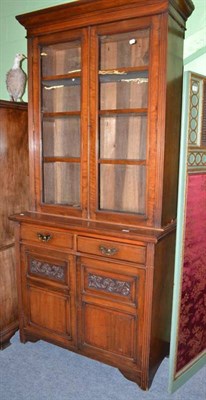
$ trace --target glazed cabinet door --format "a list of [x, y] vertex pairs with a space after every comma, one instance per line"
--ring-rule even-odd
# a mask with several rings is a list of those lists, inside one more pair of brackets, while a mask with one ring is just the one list
[[85, 354], [112, 364], [122, 369], [129, 368], [139, 369], [141, 364], [141, 334], [143, 319], [144, 270], [129, 266], [124, 269], [124, 265], [117, 263], [86, 258], [81, 256], [78, 260], [78, 280], [80, 283], [78, 291], [79, 317], [78, 328], [79, 336], [78, 340], [81, 351]]
[[39, 37], [31, 41], [33, 60], [30, 66], [35, 88], [32, 92], [32, 104], [30, 108], [30, 120], [31, 128], [35, 127], [30, 148], [34, 149], [30, 159], [34, 205], [34, 209], [44, 212], [111, 221], [129, 224], [154, 225], [154, 211], [161, 195], [161, 190], [157, 190], [163, 145], [157, 144], [158, 94], [159, 76], [161, 76], [160, 55], [160, 17], [146, 17], [125, 22], [113, 23]]
[[[96, 72], [95, 76], [90, 74], [91, 93], [95, 93], [91, 100], [91, 141], [92, 147], [91, 170], [95, 179], [91, 181], [90, 199], [92, 216], [96, 219], [106, 219], [130, 223], [135, 221], [140, 223], [146, 220], [151, 224], [154, 204], [155, 184], [150, 184], [155, 176], [155, 163], [156, 143], [155, 132], [156, 116], [154, 112], [157, 99], [157, 76], [154, 69], [154, 64], [158, 65], [159, 21], [155, 18], [143, 18], [125, 22], [100, 26], [91, 30], [91, 61]], [[95, 191], [93, 186], [95, 181]]]
[[34, 138], [36, 149], [33, 159], [34, 173], [35, 177], [33, 190], [37, 192], [37, 206], [39, 210], [46, 212], [69, 214], [75, 216], [85, 216], [86, 206], [87, 155], [87, 110], [88, 106], [87, 89], [87, 72], [88, 66], [86, 61], [83, 65], [82, 59], [87, 60], [88, 45], [87, 40], [87, 31], [79, 30], [74, 32], [46, 36], [34, 41], [34, 56], [37, 62], [31, 65], [35, 83], [38, 77], [39, 83], [33, 95], [35, 131]]
[[28, 338], [44, 338], [58, 344], [68, 347], [75, 347], [76, 325], [75, 320], [76, 316], [75, 309], [75, 275], [73, 257], [63, 253], [59, 253], [51, 250], [48, 251], [30, 246], [22, 246], [21, 255], [21, 271], [20, 271], [22, 290], [22, 298], [23, 314], [20, 324], [21, 337], [24, 342]]

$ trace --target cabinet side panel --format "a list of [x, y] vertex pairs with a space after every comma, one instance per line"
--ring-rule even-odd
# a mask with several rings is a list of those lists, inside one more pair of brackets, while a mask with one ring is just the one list
[[183, 65], [182, 59], [183, 55], [183, 43], [184, 33], [182, 28], [177, 23], [177, 22], [170, 17], [168, 23], [168, 41], [167, 64], [167, 82], [166, 105], [166, 119], [165, 142], [164, 171], [163, 194], [162, 226], [166, 225], [176, 218], [177, 194], [180, 142], [181, 110], [182, 87]]
[[172, 297], [174, 265], [175, 232], [174, 230], [161, 240], [156, 246], [155, 251], [154, 274], [154, 280], [152, 308], [151, 342], [150, 357], [150, 380], [153, 376], [160, 363], [169, 351], [170, 331], [171, 319]]

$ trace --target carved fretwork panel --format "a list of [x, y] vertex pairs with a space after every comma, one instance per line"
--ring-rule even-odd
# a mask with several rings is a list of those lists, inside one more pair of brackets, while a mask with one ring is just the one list
[[88, 296], [89, 299], [94, 296], [96, 300], [99, 299], [103, 299], [121, 304], [125, 304], [125, 307], [139, 307], [138, 300], [141, 290], [142, 284], [144, 280], [144, 270], [138, 270], [132, 266], [128, 266], [127, 275], [122, 269], [122, 264], [116, 264], [100, 260], [89, 259], [82, 257], [79, 262], [81, 277], [81, 294], [84, 298]]
[[89, 273], [88, 276], [88, 286], [89, 288], [93, 288], [111, 293], [118, 294], [124, 296], [129, 296], [131, 293], [131, 283], [129, 282], [118, 280], [113, 278], [105, 277], [102, 276]]
[[206, 146], [206, 78], [203, 83], [203, 103], [202, 120], [202, 145]]
[[65, 266], [51, 263], [44, 261], [38, 260], [30, 257], [29, 262], [29, 269], [30, 273], [42, 276], [43, 277], [47, 277], [47, 278], [59, 281], [65, 281]]
[[201, 149], [196, 151], [190, 149], [188, 153], [188, 167], [189, 169], [200, 168], [204, 170], [205, 170], [206, 166], [206, 150]]
[[188, 170], [192, 173], [204, 171], [205, 173], [206, 167], [206, 81], [205, 77], [197, 74], [192, 73], [190, 79], [189, 86], [190, 84], [190, 92], [188, 111], [188, 157], [187, 162]]
[[197, 74], [192, 73], [190, 81], [190, 87], [188, 115], [188, 143], [189, 147], [206, 147], [206, 81], [205, 77]]
[[189, 117], [188, 136], [188, 140], [189, 146], [200, 146], [201, 144], [201, 119], [200, 117], [202, 109], [202, 81], [197, 76], [193, 76], [190, 83], [190, 96]]

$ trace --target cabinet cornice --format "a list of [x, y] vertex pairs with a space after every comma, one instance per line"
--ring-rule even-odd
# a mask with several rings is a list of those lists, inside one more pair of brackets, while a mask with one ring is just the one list
[[28, 37], [35, 35], [41, 35], [50, 31], [55, 32], [67, 29], [100, 24], [104, 22], [112, 22], [120, 20], [123, 18], [125, 19], [165, 13], [170, 11], [171, 6], [180, 13], [180, 14], [185, 22], [195, 8], [191, 0], [147, 0], [147, 4], [145, 4], [145, 0], [120, 0], [116, 1], [104, 0], [91, 1], [83, 0], [73, 2], [44, 9], [25, 14], [19, 15], [15, 18], [26, 28]]

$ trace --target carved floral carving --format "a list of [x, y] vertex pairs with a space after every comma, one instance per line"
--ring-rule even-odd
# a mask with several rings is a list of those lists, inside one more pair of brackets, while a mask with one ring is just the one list
[[119, 294], [123, 296], [129, 296], [131, 292], [131, 283], [111, 278], [101, 276], [89, 273], [88, 276], [88, 284], [89, 288], [94, 288], [99, 290], [103, 290], [107, 292], [112, 293]]
[[64, 281], [65, 279], [65, 271], [64, 267], [59, 265], [51, 264], [50, 263], [34, 259], [30, 259], [29, 266], [31, 274], [32, 273], [48, 277], [48, 278], [53, 279]]

